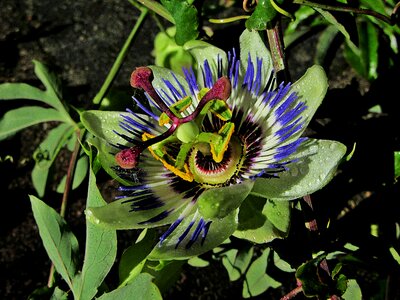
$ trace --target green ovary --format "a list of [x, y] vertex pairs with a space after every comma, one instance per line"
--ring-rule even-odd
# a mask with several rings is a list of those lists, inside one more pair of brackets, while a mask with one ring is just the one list
[[192, 121], [180, 125], [177, 129], [176, 136], [181, 142], [186, 143], [193, 142], [199, 134], [200, 131], [198, 125], [193, 121]]

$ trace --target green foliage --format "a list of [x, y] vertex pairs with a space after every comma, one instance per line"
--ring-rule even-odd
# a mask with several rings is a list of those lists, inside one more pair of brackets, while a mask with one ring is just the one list
[[155, 58], [155, 65], [163, 67], [170, 69], [176, 73], [182, 75], [182, 68], [189, 69], [193, 64], [193, 58], [183, 47], [176, 44], [174, 38], [176, 31], [176, 27], [170, 27], [164, 32], [159, 32], [154, 40], [154, 50], [152, 53]]
[[[311, 3], [311, 8], [307, 6], [299, 6], [295, 14], [296, 21], [290, 23], [285, 32], [286, 45], [289, 45], [295, 41], [299, 40], [311, 31], [316, 29], [321, 31], [319, 38], [315, 59], [316, 63], [325, 63], [325, 58], [330, 50], [334, 45], [334, 40], [339, 33], [343, 36], [345, 47], [345, 58], [352, 68], [363, 77], [369, 80], [374, 80], [378, 78], [379, 74], [378, 69], [380, 65], [392, 65], [398, 52], [398, 36], [400, 33], [400, 28], [392, 24], [395, 19], [394, 9], [395, 3], [382, 0], [361, 0], [359, 8], [348, 7], [340, 1], [335, 5], [316, 4], [315, 8]], [[343, 17], [343, 14], [337, 13], [335, 10], [341, 11], [343, 7], [357, 13], [353, 19]], [[360, 9], [367, 9], [375, 14], [368, 14]], [[295, 3], [302, 3], [307, 1], [295, 1]], [[387, 17], [389, 14], [391, 18]]]
[[30, 199], [34, 216], [39, 229], [39, 232], [45, 248], [57, 271], [67, 283], [69, 287], [73, 290], [73, 279], [76, 274], [79, 252], [77, 239], [68, 227], [65, 221], [56, 211], [34, 196], [30, 196]]
[[248, 298], [256, 296], [261, 294], [270, 288], [276, 288], [282, 285], [277, 281], [267, 274], [266, 275], [266, 271], [268, 264], [268, 257], [270, 253], [270, 249], [267, 248], [263, 251], [262, 255], [258, 258], [250, 265], [249, 269], [246, 274], [246, 281], [243, 287], [243, 297]]
[[169, 12], [172, 16], [175, 22], [176, 27], [176, 31], [175, 40], [177, 44], [182, 46], [188, 41], [196, 39], [199, 33], [198, 30], [197, 10], [195, 6], [190, 3], [194, 1], [180, 0], [160, 0], [163, 5]]
[[162, 299], [161, 295], [158, 289], [155, 284], [151, 280], [151, 275], [144, 273], [138, 275], [132, 282], [125, 286], [108, 293], [103, 294], [102, 296], [97, 299], [102, 300], [126, 299], [130, 299], [133, 295], [139, 299], [143, 299], [156, 300]]

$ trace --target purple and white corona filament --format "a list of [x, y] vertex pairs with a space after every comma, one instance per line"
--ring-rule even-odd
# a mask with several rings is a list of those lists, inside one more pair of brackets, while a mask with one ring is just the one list
[[[273, 74], [262, 74], [263, 57], [249, 57], [241, 70], [241, 62], [233, 51], [225, 62], [218, 56], [214, 61], [204, 60], [200, 66], [201, 74], [198, 78], [192, 70], [184, 70], [184, 82], [171, 72], [169, 79], [160, 78], [155, 86], [153, 69], [141, 66], [132, 73], [131, 86], [144, 90], [151, 107], [145, 106], [135, 98], [134, 99], [143, 112], [138, 113], [128, 110], [120, 124], [121, 129], [116, 133], [128, 142], [130, 146], [116, 145], [120, 150], [116, 155], [116, 162], [126, 173], [141, 169], [140, 185], [121, 187], [123, 203], [129, 203], [131, 211], [135, 212], [157, 210], [157, 214], [149, 214], [149, 218], [143, 220], [139, 224], [150, 225], [165, 220], [170, 226], [160, 238], [160, 244], [171, 235], [184, 220], [190, 217], [190, 221], [184, 230], [177, 236], [175, 246], [190, 248], [196, 242], [202, 244], [212, 224], [212, 219], [204, 217], [198, 209], [197, 200], [203, 192], [219, 187], [228, 187], [259, 178], [279, 177], [280, 173], [289, 170], [291, 161], [290, 157], [305, 139], [300, 137], [306, 124], [301, 113], [308, 108], [291, 89], [291, 83], [276, 83]], [[168, 219], [171, 215], [178, 213], [174, 220]]]

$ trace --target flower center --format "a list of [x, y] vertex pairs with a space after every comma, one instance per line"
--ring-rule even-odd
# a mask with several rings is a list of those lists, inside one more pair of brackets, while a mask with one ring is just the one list
[[239, 172], [243, 163], [245, 150], [244, 146], [237, 137], [233, 136], [231, 139], [221, 161], [217, 163], [213, 158], [212, 153], [207, 154], [207, 152], [200, 148], [205, 145], [200, 144], [192, 150], [188, 160], [190, 171], [193, 175], [195, 181], [201, 184], [205, 188], [225, 185], [230, 183], [231, 181]]
[[[122, 169], [136, 168], [141, 152], [148, 149], [154, 158], [162, 162], [165, 167], [176, 175], [187, 181], [195, 180], [202, 184], [210, 186], [220, 185], [228, 181], [237, 171], [237, 165], [240, 164], [243, 148], [238, 140], [230, 140], [235, 129], [234, 123], [230, 122], [232, 113], [226, 102], [231, 92], [231, 84], [228, 78], [224, 77], [219, 78], [210, 89], [205, 88], [201, 90], [197, 96], [199, 100], [198, 104], [192, 113], [183, 115], [192, 104], [192, 98], [188, 96], [181, 99], [168, 107], [164, 101], [158, 95], [151, 83], [152, 75], [151, 68], [141, 67], [132, 72], [131, 83], [133, 87], [144, 89], [159, 107], [163, 111], [159, 118], [159, 125], [169, 128], [159, 136], [154, 136], [146, 132], [143, 133], [141, 142], [137, 142], [133, 147], [123, 150], [116, 155], [116, 161]], [[204, 131], [203, 121], [208, 114], [212, 114], [222, 121], [222, 125], [217, 132]]]

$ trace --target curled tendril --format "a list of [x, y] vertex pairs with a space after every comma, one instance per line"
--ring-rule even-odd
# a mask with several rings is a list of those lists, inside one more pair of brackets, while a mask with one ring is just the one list
[[253, 11], [257, 5], [258, 4], [258, 0], [243, 0], [243, 7], [244, 11], [249, 12]]
[[294, 16], [287, 11], [282, 8], [279, 6], [278, 5], [274, 0], [270, 0], [270, 2], [274, 9], [279, 13], [289, 18], [293, 21], [295, 19]]

